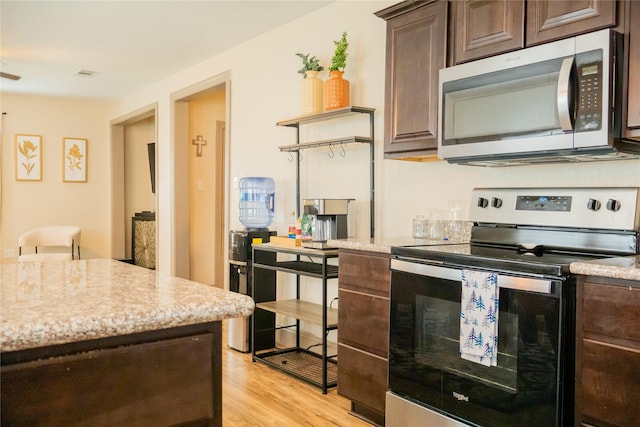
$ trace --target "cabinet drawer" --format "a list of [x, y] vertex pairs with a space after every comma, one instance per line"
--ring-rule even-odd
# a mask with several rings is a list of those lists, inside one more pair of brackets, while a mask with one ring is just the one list
[[635, 287], [597, 284], [586, 282], [583, 287], [582, 300], [583, 306], [582, 331], [600, 334], [618, 338], [640, 341], [640, 329], [637, 324], [640, 317], [640, 288]]
[[388, 363], [387, 359], [374, 356], [345, 345], [338, 344], [338, 394], [381, 413], [384, 414], [385, 410], [385, 394], [387, 390], [387, 369]]
[[339, 294], [339, 304], [338, 323], [340, 327], [338, 337], [338, 342], [356, 347], [386, 358], [388, 354], [389, 307], [389, 299], [377, 297], [340, 289]]
[[638, 416], [637, 411], [638, 404], [637, 399], [640, 394], [640, 351], [584, 339], [582, 349], [582, 358], [581, 381], [577, 384], [578, 404], [580, 411], [580, 415], [588, 417], [585, 421], [597, 420], [606, 421], [606, 425], [625, 426], [637, 425]]
[[390, 289], [390, 258], [386, 256], [382, 256], [347, 253], [341, 251], [339, 257], [339, 287], [342, 289], [347, 289], [376, 295], [384, 297], [389, 297]]

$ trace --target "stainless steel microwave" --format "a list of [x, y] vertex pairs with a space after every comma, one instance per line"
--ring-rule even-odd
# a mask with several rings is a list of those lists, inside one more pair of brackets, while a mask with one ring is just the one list
[[640, 153], [640, 143], [621, 140], [621, 114], [620, 101], [622, 50], [622, 35], [610, 30], [602, 30], [582, 35], [446, 68], [440, 71], [438, 156], [450, 162], [486, 166], [504, 166], [540, 163], [636, 158]]

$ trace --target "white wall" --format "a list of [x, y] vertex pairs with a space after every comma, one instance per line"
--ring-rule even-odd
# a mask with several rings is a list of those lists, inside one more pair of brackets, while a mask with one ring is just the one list
[[[328, 66], [336, 40], [347, 30], [350, 44], [345, 78], [351, 81], [351, 100], [353, 105], [375, 108], [376, 235], [382, 237], [410, 236], [412, 218], [418, 214], [428, 214], [429, 209], [446, 209], [450, 200], [468, 200], [471, 188], [486, 186], [640, 186], [640, 161], [528, 166], [509, 168], [479, 168], [451, 165], [440, 161], [419, 163], [383, 159], [385, 22], [372, 14], [397, 1], [339, 1], [141, 90], [122, 100], [112, 110], [108, 104], [79, 100], [70, 101], [3, 95], [3, 111], [10, 113], [5, 122], [2, 165], [2, 246], [11, 248], [22, 230], [43, 223], [42, 211], [47, 213], [46, 222], [75, 223], [83, 227], [83, 253], [85, 257], [110, 256], [109, 181], [108, 122], [150, 105], [157, 105], [157, 147], [158, 270], [173, 274], [174, 167], [173, 127], [173, 102], [177, 95], [210, 80], [216, 81], [227, 72], [231, 79], [228, 118], [230, 168], [227, 186], [230, 196], [227, 230], [242, 227], [238, 219], [238, 195], [233, 183], [242, 176], [272, 176], [276, 182], [276, 220], [271, 228], [283, 235], [294, 219], [291, 214], [295, 209], [295, 165], [277, 147], [295, 143], [295, 129], [276, 126], [276, 122], [299, 115], [300, 59], [294, 54], [301, 52], [317, 56], [324, 66]], [[328, 157], [329, 149], [303, 151], [301, 197], [356, 198], [356, 236], [365, 237], [369, 235], [368, 217], [369, 171], [367, 146], [349, 145], [345, 156]], [[62, 184], [60, 162], [45, 165], [45, 181], [41, 184], [13, 182], [11, 136], [19, 132], [43, 134], [47, 159], [54, 159], [60, 155], [61, 136], [88, 137], [90, 146], [89, 180], [88, 184]], [[304, 128], [302, 140], [323, 139], [341, 135], [367, 135], [367, 122], [357, 118], [343, 122], [329, 122]], [[338, 293], [332, 283], [329, 300]]]
[[[350, 44], [345, 78], [350, 79], [352, 104], [376, 108], [376, 165], [376, 235], [384, 237], [408, 235], [411, 231], [411, 220], [417, 214], [427, 214], [430, 208], [447, 208], [449, 200], [468, 199], [472, 187], [484, 186], [640, 186], [640, 160], [569, 165], [528, 166], [498, 169], [450, 165], [443, 162], [416, 163], [383, 159], [385, 21], [373, 16], [374, 12], [395, 3], [391, 1], [337, 1], [320, 10], [279, 28], [151, 86], [122, 101], [119, 107], [121, 115], [157, 100], [159, 107], [160, 210], [166, 215], [171, 212], [171, 113], [170, 94], [227, 71], [231, 74], [230, 149], [230, 228], [239, 227], [237, 190], [233, 188], [233, 179], [245, 176], [272, 176], [276, 182], [276, 222], [271, 226], [283, 235], [293, 219], [291, 213], [295, 208], [295, 167], [277, 147], [295, 142], [295, 129], [275, 126], [276, 122], [299, 115], [299, 59], [294, 53], [301, 52], [317, 56], [326, 68], [333, 52], [333, 40], [337, 40], [343, 31], [347, 31]], [[303, 151], [302, 197], [353, 197], [357, 199], [357, 234], [365, 238], [368, 234], [368, 153], [366, 147], [348, 146], [347, 156], [330, 159], [326, 149]], [[303, 132], [304, 137], [321, 139], [327, 134], [344, 130], [345, 135], [360, 134], [361, 124], [355, 124], [358, 134], [346, 124], [326, 124]], [[160, 235], [170, 236], [170, 221], [161, 224]], [[165, 245], [161, 249], [160, 260], [170, 260], [170, 249]], [[326, 70], [319, 76], [326, 78]]]

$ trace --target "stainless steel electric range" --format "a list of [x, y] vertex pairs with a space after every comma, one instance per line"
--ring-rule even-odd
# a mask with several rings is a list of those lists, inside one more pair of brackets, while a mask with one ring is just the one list
[[[392, 251], [389, 386], [386, 418], [388, 427], [435, 426], [560, 426], [573, 424], [574, 378], [575, 278], [568, 270], [572, 262], [639, 253], [640, 200], [637, 188], [487, 188], [472, 190], [470, 218], [473, 224], [470, 244], [434, 246], [394, 247]], [[494, 309], [480, 322], [468, 312], [478, 307], [486, 309], [489, 298], [482, 299], [462, 287], [471, 288], [479, 283], [489, 291]], [[470, 357], [464, 353], [475, 345], [486, 351], [483, 355]]]

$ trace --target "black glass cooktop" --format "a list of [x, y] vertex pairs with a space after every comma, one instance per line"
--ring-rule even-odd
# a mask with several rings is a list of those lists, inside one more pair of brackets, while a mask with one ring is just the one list
[[605, 254], [594, 255], [545, 251], [543, 247], [536, 250], [529, 250], [469, 244], [454, 244], [454, 245], [398, 247], [392, 247], [391, 253], [400, 258], [406, 257], [421, 260], [430, 261], [463, 268], [473, 267], [495, 271], [518, 273], [525, 273], [555, 276], [569, 276], [569, 266], [572, 262], [592, 260], [606, 258]]

